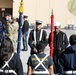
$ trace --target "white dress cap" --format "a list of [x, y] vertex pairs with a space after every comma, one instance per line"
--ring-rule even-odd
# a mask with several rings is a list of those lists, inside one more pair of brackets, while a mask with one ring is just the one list
[[40, 20], [36, 20], [37, 23], [42, 23], [42, 21]]
[[40, 20], [36, 20], [36, 25], [38, 25], [42, 24], [42, 21]]
[[56, 22], [55, 21], [54, 26], [58, 26], [56, 27], [61, 26], [61, 23], [60, 22]]

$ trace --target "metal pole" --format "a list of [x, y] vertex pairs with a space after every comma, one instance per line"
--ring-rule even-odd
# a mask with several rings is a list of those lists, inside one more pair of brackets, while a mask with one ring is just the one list
[[17, 52], [20, 57], [21, 48], [21, 44], [22, 32], [22, 26], [23, 14], [23, 0], [21, 0], [19, 10], [19, 24], [18, 35], [18, 39]]
[[54, 42], [54, 20], [53, 9], [52, 9], [51, 22], [51, 31], [50, 44], [50, 56], [53, 57], [54, 45], [53, 46]]

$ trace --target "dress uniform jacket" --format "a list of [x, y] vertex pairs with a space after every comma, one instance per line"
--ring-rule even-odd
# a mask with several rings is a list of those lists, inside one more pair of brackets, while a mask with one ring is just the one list
[[[42, 36], [41, 40], [40, 39], [39, 41], [41, 30], [37, 30], [36, 28], [36, 43], [40, 42], [40, 41], [46, 46], [47, 46], [48, 43], [47, 38], [47, 34], [45, 30], [43, 30], [42, 35]], [[28, 42], [29, 40], [29, 45], [31, 49], [31, 54], [37, 53], [36, 52], [35, 53], [33, 49], [37, 47], [33, 44], [32, 43], [34, 40], [35, 42], [34, 37], [34, 30], [33, 29], [30, 33], [29, 38]]]
[[[65, 50], [65, 49], [68, 45], [68, 40], [66, 34], [64, 32], [60, 31], [57, 35], [55, 31], [54, 34], [54, 54], [55, 54], [59, 55], [60, 53], [61, 52], [64, 50]], [[51, 33], [50, 33], [48, 41], [49, 43], [49, 47], [50, 45]], [[61, 48], [61, 50], [60, 52], [59, 48]]]
[[62, 75], [76, 75], [76, 45], [71, 45], [73, 46], [70, 46], [67, 48], [66, 49], [61, 55], [60, 60], [60, 65], [59, 74]]
[[[65, 49], [68, 45], [68, 40], [66, 34], [64, 32], [60, 31], [59, 32], [57, 35], [55, 31], [54, 32], [54, 50], [53, 55], [54, 67], [55, 73], [57, 73], [58, 67], [58, 60], [60, 55]], [[50, 46], [51, 32], [48, 39], [49, 45]], [[61, 47], [61, 51], [60, 49]]]

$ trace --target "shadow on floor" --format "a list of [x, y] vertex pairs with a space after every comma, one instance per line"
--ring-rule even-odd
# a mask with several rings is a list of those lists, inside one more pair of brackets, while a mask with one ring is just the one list
[[27, 75], [27, 73], [24, 73], [24, 75]]

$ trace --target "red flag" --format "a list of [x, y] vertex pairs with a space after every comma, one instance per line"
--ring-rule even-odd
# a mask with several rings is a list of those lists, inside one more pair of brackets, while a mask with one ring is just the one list
[[53, 11], [52, 9], [51, 21], [51, 31], [50, 35], [51, 33], [50, 38], [50, 57], [53, 57], [54, 45], [54, 18]]

